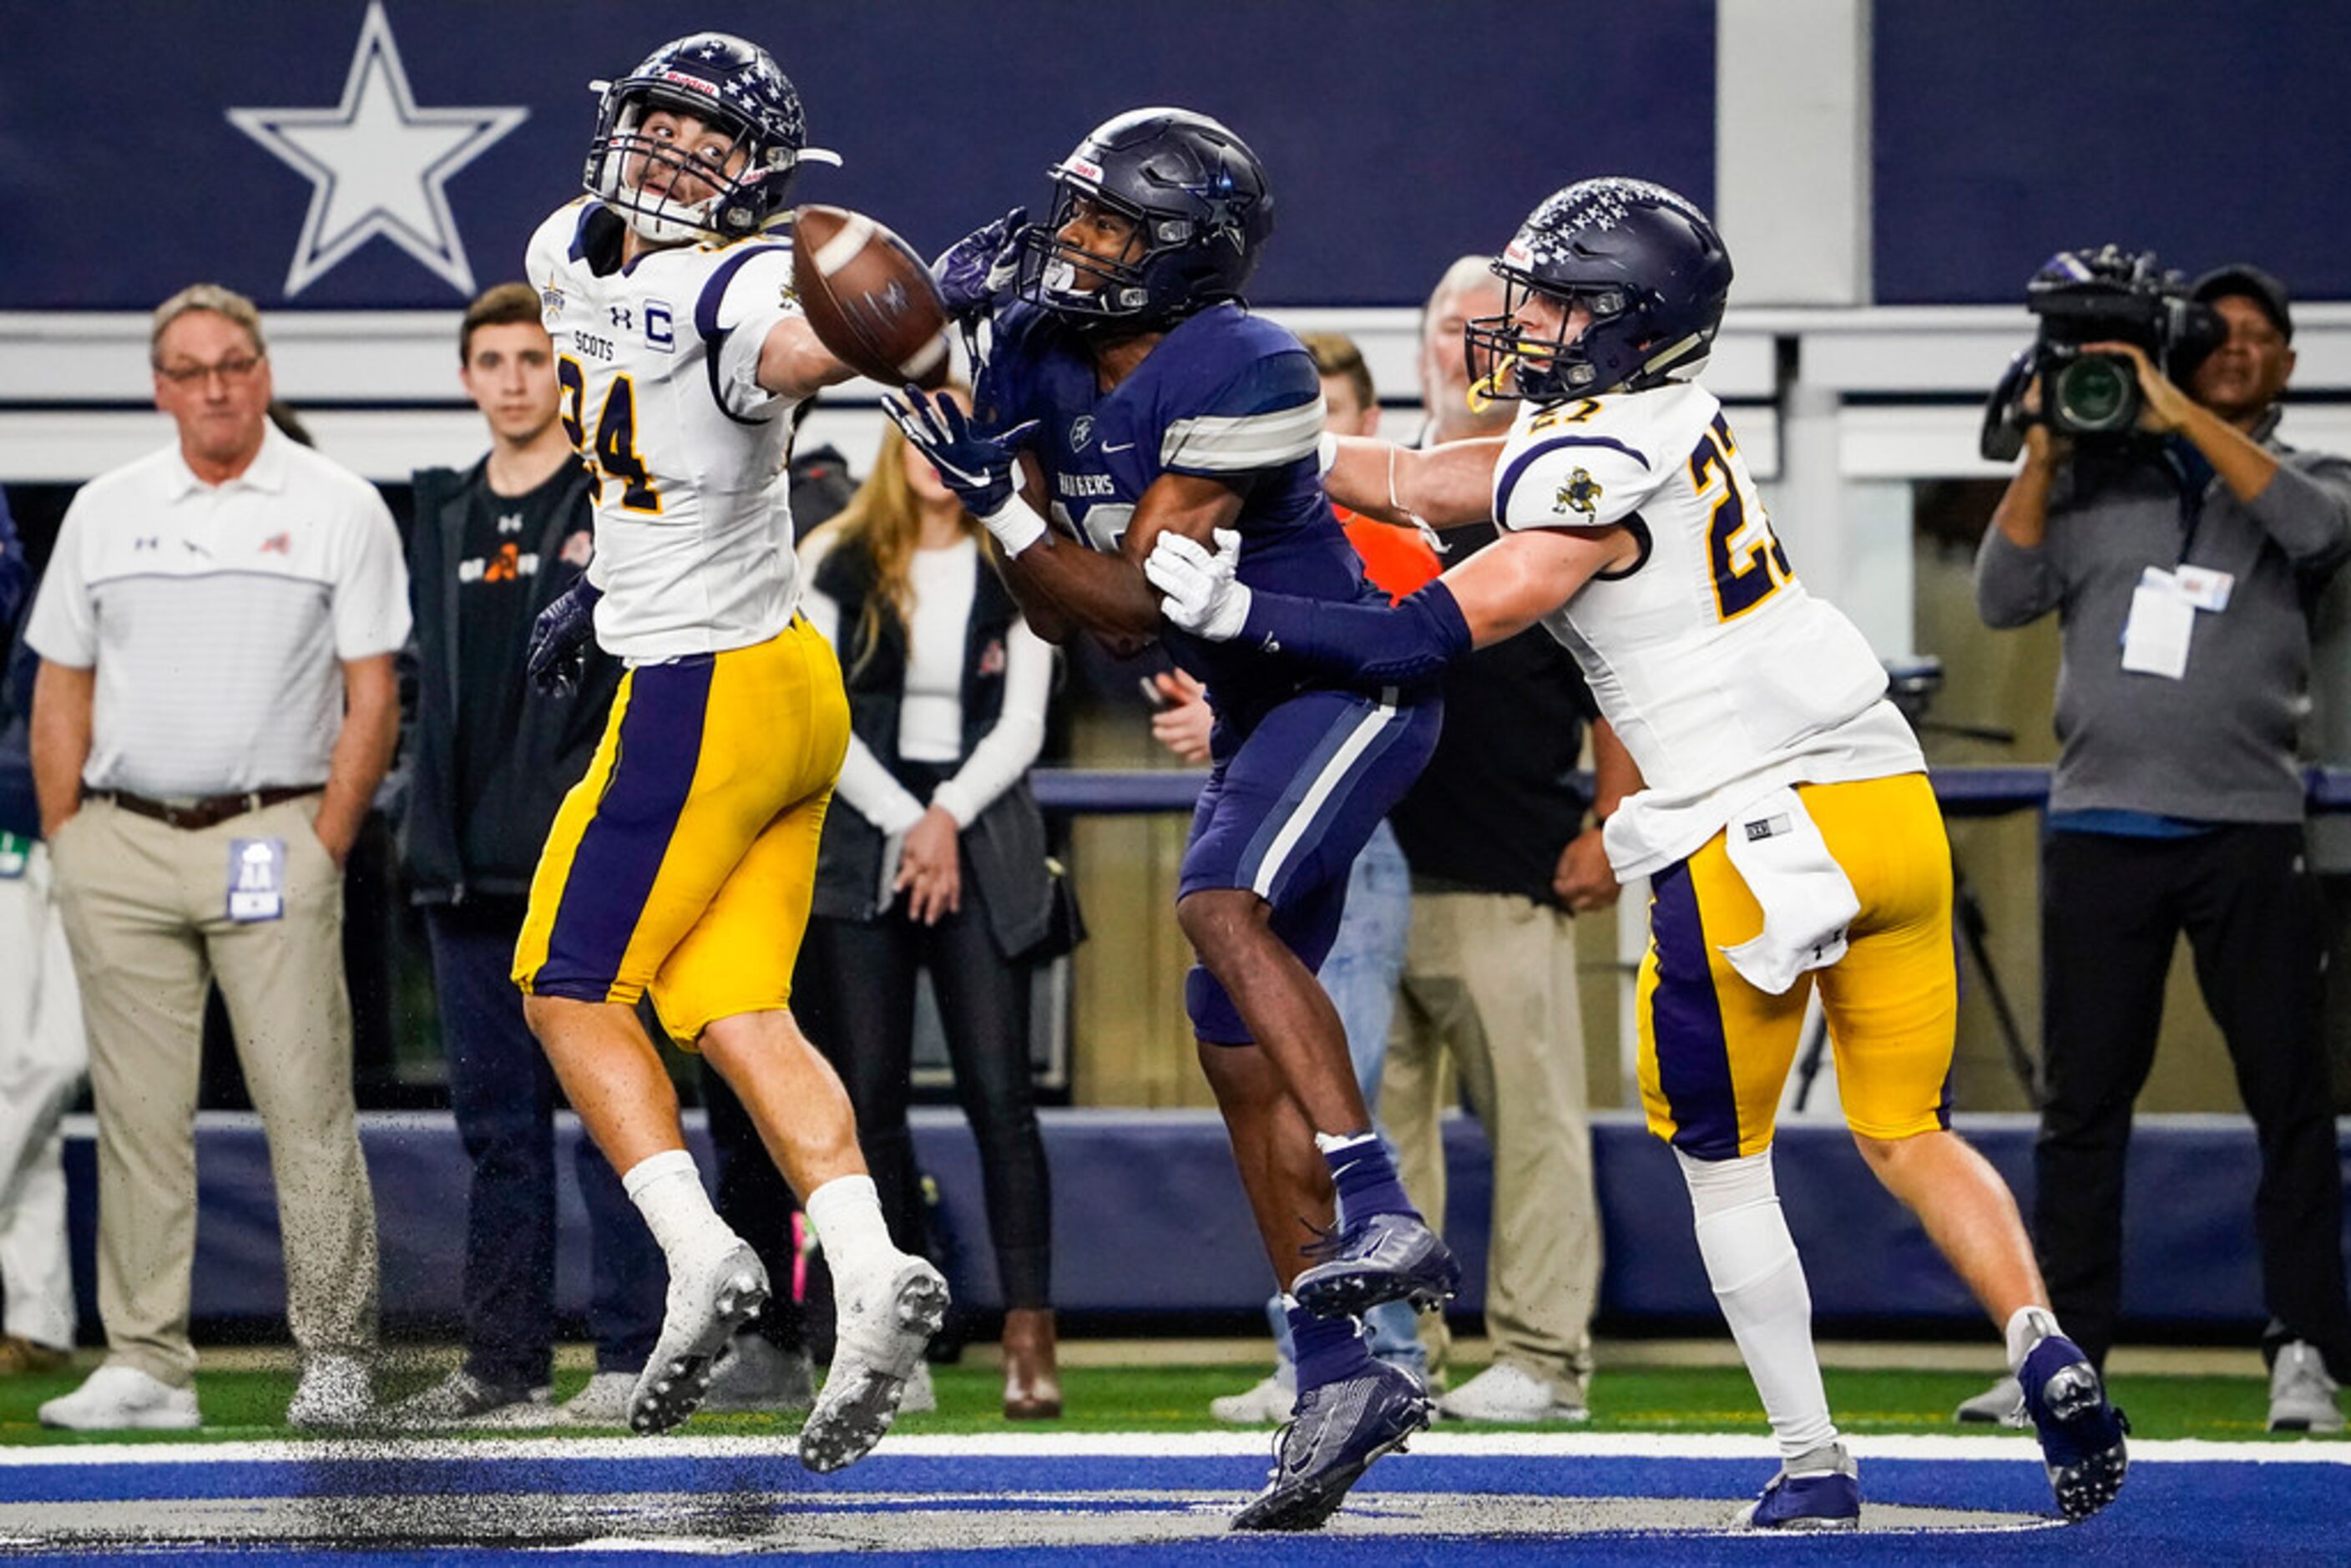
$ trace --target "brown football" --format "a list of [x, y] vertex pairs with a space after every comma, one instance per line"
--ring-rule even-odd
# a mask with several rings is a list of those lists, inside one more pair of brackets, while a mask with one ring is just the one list
[[810, 204], [795, 210], [793, 263], [795, 287], [811, 327], [826, 348], [861, 374], [893, 388], [910, 382], [929, 389], [944, 384], [950, 368], [945, 305], [926, 265], [890, 229], [868, 216], [834, 206]]

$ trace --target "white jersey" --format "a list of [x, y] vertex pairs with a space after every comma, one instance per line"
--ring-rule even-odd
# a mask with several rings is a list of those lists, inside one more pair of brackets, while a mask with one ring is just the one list
[[597, 202], [584, 197], [555, 212], [532, 235], [526, 262], [557, 357], [566, 431], [598, 475], [595, 550], [588, 576], [605, 593], [595, 613], [599, 643], [632, 665], [756, 645], [782, 632], [797, 607], [799, 588], [785, 471], [799, 403], [768, 394], [756, 381], [760, 350], [772, 326], [799, 310], [792, 289], [790, 242], [778, 236], [653, 250], [620, 267], [621, 219]]
[[1887, 677], [1865, 638], [1840, 612], [1808, 593], [1789, 566], [1716, 398], [1695, 383], [1522, 408], [1495, 470], [1494, 517], [1504, 529], [1580, 528], [1623, 524], [1642, 542], [1635, 565], [1591, 580], [1543, 623], [1578, 659], [1599, 706], [1642, 771], [1645, 786], [1609, 821], [1605, 835], [1612, 863], [1621, 878], [1649, 873], [1694, 852], [1750, 800], [1780, 785], [1880, 778], [1925, 767], [1908, 724], [1884, 697]]

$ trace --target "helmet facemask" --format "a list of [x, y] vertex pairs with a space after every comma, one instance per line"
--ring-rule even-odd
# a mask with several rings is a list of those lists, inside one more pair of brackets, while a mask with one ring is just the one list
[[[757, 231], [784, 215], [779, 187], [789, 181], [798, 158], [790, 149], [760, 142], [747, 123], [724, 113], [714, 104], [643, 90], [625, 94], [610, 116], [610, 130], [590, 143], [589, 187], [649, 243], [669, 245], [709, 239], [734, 239]], [[645, 133], [643, 124], [653, 111], [665, 109], [695, 117], [729, 139], [728, 150], [715, 162], [678, 142]], [[676, 200], [671, 193], [682, 177], [690, 177], [713, 193], [692, 204]], [[668, 171], [667, 188], [656, 193], [644, 190], [646, 174], [655, 164]]]

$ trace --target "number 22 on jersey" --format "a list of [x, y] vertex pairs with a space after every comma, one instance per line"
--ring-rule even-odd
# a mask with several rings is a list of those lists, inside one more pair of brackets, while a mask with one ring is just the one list
[[593, 447], [586, 442], [584, 423], [585, 375], [578, 361], [568, 355], [558, 358], [558, 378], [560, 390], [560, 419], [574, 447], [587, 456], [598, 472], [599, 499], [603, 477], [619, 478], [624, 485], [621, 504], [628, 510], [657, 515], [662, 511], [661, 498], [647, 468], [635, 451], [636, 399], [633, 381], [626, 372], [615, 373], [597, 421]]
[[1739, 450], [1720, 413], [1717, 413], [1691, 453], [1687, 466], [1692, 487], [1702, 506], [1714, 487], [1721, 492], [1713, 501], [1708, 530], [1708, 553], [1719, 618], [1725, 622], [1756, 607], [1794, 575], [1784, 551], [1773, 532], [1742, 463], [1733, 461]]

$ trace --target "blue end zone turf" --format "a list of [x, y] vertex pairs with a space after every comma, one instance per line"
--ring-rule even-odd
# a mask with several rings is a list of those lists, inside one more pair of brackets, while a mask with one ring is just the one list
[[[2075, 1560], [2120, 1563], [2340, 1562], [2351, 1502], [2351, 1449], [2149, 1443], [2119, 1501], [2083, 1525], [2058, 1524], [2029, 1439], [1885, 1438], [1858, 1444], [1867, 1505], [1862, 1534], [1789, 1542], [1720, 1533], [1719, 1523], [1772, 1472], [1767, 1443], [1688, 1439], [1703, 1457], [1677, 1456], [1664, 1437], [1426, 1437], [1428, 1451], [1383, 1460], [1324, 1532], [1272, 1539], [1229, 1536], [1223, 1521], [1258, 1484], [1265, 1458], [1229, 1437], [1168, 1437], [907, 1439], [838, 1477], [810, 1477], [780, 1444], [740, 1439], [639, 1445], [624, 1439], [495, 1445], [492, 1452], [433, 1443], [59, 1451], [0, 1456], [0, 1554], [67, 1551], [83, 1562], [225, 1557], [240, 1564], [475, 1563], [529, 1556], [569, 1565], [750, 1554], [972, 1564], [1244, 1561], [1310, 1567], [1538, 1561], [1762, 1562], [1759, 1554], [1802, 1549], [1808, 1562], [1972, 1563]], [[1186, 1451], [1161, 1458], [1142, 1451], [1157, 1440]]]

